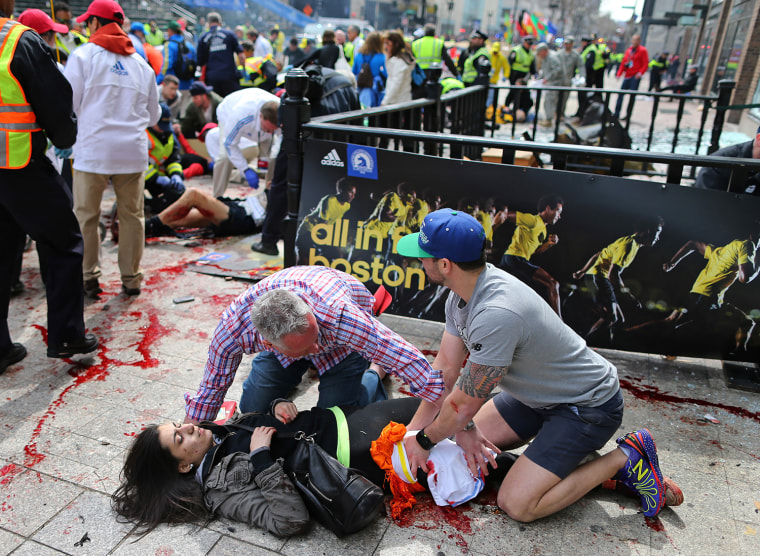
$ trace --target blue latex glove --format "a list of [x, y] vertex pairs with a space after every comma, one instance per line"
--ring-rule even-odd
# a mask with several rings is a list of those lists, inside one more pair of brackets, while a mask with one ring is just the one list
[[257, 173], [253, 169], [247, 168], [244, 173], [246, 179], [248, 183], [251, 188], [258, 189], [259, 182], [259, 178]]
[[208, 171], [213, 171], [214, 165], [215, 164], [214, 160], [210, 160], [207, 165], [208, 167]]
[[184, 189], [184, 184], [182, 176], [179, 175], [179, 174], [175, 174], [170, 177], [170, 181], [173, 186], [178, 189]]
[[68, 159], [72, 157], [73, 151], [71, 148], [60, 148], [56, 147], [54, 148], [56, 156], [61, 159]]
[[170, 178], [166, 176], [158, 176], [160, 177], [156, 178], [156, 183], [160, 186], [164, 188], [170, 186], [171, 182]]

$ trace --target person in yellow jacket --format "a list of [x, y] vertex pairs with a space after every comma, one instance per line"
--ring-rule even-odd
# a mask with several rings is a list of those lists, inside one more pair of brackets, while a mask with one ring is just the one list
[[148, 137], [149, 159], [148, 168], [145, 174], [145, 189], [151, 194], [151, 199], [145, 203], [151, 210], [156, 215], [179, 198], [185, 190], [183, 169], [180, 162], [180, 145], [174, 138], [171, 125], [171, 112], [168, 106], [161, 104], [161, 117], [158, 123], [146, 130]]
[[245, 62], [244, 66], [238, 66], [237, 68], [241, 76], [239, 80], [241, 87], [258, 87], [269, 92], [273, 91], [276, 86], [277, 76], [277, 68], [271, 54], [262, 57], [253, 56], [254, 45], [249, 41], [243, 41], [242, 46], [245, 58]]
[[[47, 357], [68, 358], [75, 354], [93, 352], [98, 346], [97, 337], [85, 333], [83, 315], [82, 264], [83, 242], [78, 222], [73, 212], [71, 191], [45, 154], [50, 139], [60, 157], [69, 156], [77, 134], [77, 121], [74, 115], [72, 87], [52, 60], [49, 48], [33, 29], [8, 18], [13, 14], [15, 0], [0, 0], [0, 134], [4, 140], [0, 143], [0, 233], [3, 239], [3, 248], [0, 252], [0, 360], [0, 374], [26, 357], [27, 351], [22, 343], [13, 343], [7, 321], [14, 265], [28, 235], [35, 240], [42, 264], [47, 302]], [[22, 329], [17, 321], [14, 330]]]
[[431, 24], [426, 24], [424, 28], [424, 36], [412, 42], [412, 51], [417, 62], [423, 70], [428, 68], [433, 64], [439, 64], [443, 63], [455, 78], [459, 73], [446, 48], [442, 39], [435, 36], [435, 25]]
[[[490, 83], [495, 86], [499, 81], [500, 75], [503, 75], [502, 80], [505, 81], [510, 77], [510, 66], [507, 57], [502, 53], [500, 43], [495, 41], [490, 47], [492, 71], [490, 78]], [[490, 88], [486, 105], [488, 107], [493, 107], [496, 99], [496, 89]]]

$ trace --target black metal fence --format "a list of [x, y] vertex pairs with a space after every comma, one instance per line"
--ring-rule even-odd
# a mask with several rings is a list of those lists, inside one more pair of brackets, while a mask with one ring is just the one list
[[[727, 190], [741, 190], [737, 185], [745, 182], [749, 173], [760, 171], [760, 160], [662, 153], [613, 148], [531, 142], [484, 137], [487, 87], [481, 86], [467, 88], [441, 96], [438, 81], [428, 82], [428, 98], [401, 104], [322, 117], [309, 121], [308, 102], [304, 96], [309, 81], [301, 70], [291, 70], [286, 80], [288, 96], [283, 102], [283, 147], [288, 156], [288, 217], [286, 221], [285, 266], [295, 265], [295, 239], [303, 174], [303, 155], [305, 144], [310, 138], [322, 139], [401, 150], [440, 157], [478, 159], [485, 148], [501, 149], [501, 164], [514, 164], [516, 151], [530, 151], [539, 158], [543, 155], [550, 157], [552, 169], [602, 173], [621, 177], [636, 174], [663, 176], [668, 184], [679, 184], [699, 167], [724, 168], [730, 175]], [[723, 110], [717, 110], [714, 122], [722, 127]], [[698, 97], [722, 105], [721, 97]], [[721, 127], [713, 131], [713, 143], [717, 145]], [[662, 170], [648, 170], [654, 164], [666, 168]], [[579, 163], [592, 157], [592, 164]], [[623, 92], [635, 96], [636, 92]], [[636, 164], [636, 170], [629, 169]]]
[[[635, 108], [640, 112], [646, 105], [640, 102], [641, 97], [652, 97], [651, 110], [649, 116], [649, 125], [646, 141], [646, 151], [650, 150], [656, 129], [656, 123], [663, 102], [677, 101], [676, 123], [671, 144], [671, 153], [675, 153], [682, 127], [682, 121], [686, 102], [695, 101], [702, 104], [699, 128], [693, 154], [698, 154], [702, 146], [702, 137], [711, 114], [713, 119], [710, 144], [707, 150], [708, 155], [719, 148], [718, 142], [722, 131], [726, 109], [729, 105], [732, 92], [736, 85], [734, 81], [725, 80], [718, 83], [718, 96], [666, 93], [611, 89], [579, 88], [552, 86], [531, 87], [527, 86], [495, 85], [490, 86], [494, 91], [494, 106], [499, 106], [499, 99], [507, 97], [512, 91], [514, 104], [519, 107], [522, 96], [535, 93], [535, 103], [534, 108], [536, 116], [532, 123], [532, 136], [535, 140], [539, 117], [542, 110], [542, 101], [547, 91], [556, 91], [559, 97], [557, 106], [563, 106], [564, 97], [574, 94], [598, 95], [604, 105], [602, 120], [602, 129], [604, 129], [614, 109], [609, 109], [614, 94], [616, 104], [618, 95], [623, 95], [624, 116], [621, 111], [621, 123], [626, 131], [630, 129], [631, 116]], [[495, 109], [491, 117], [491, 136], [494, 137], [497, 125]], [[512, 137], [516, 137], [518, 122], [514, 119], [510, 124]], [[554, 118], [554, 136], [556, 140], [560, 127], [559, 119]]]

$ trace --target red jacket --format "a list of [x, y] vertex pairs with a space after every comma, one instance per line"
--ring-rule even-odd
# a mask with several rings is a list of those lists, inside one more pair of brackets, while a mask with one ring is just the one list
[[634, 51], [633, 47], [629, 47], [626, 51], [617, 72], [619, 78], [622, 74], [626, 78], [634, 77], [638, 74], [640, 78], [648, 70], [649, 56], [646, 47], [640, 45]]

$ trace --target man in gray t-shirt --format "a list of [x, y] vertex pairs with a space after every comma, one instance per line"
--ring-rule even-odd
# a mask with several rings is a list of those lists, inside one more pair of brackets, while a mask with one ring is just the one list
[[[413, 476], [420, 467], [426, 472], [428, 452], [440, 440], [455, 434], [457, 443], [464, 449], [471, 472], [488, 474], [487, 462], [496, 467], [493, 452], [531, 442], [506, 475], [497, 498], [499, 506], [514, 519], [526, 522], [548, 516], [571, 504], [612, 476], [639, 494], [646, 516], [656, 516], [666, 501], [665, 479], [660, 471], [654, 442], [646, 428], [618, 438], [619, 448], [579, 467], [579, 463], [590, 453], [603, 447], [622, 423], [623, 403], [615, 367], [588, 347], [532, 289], [510, 275], [485, 262], [483, 228], [471, 215], [446, 208], [426, 215], [419, 233], [405, 236], [397, 244], [397, 252], [404, 256], [420, 258], [430, 283], [444, 285], [451, 290], [446, 307], [446, 328], [433, 368], [443, 370], [447, 394], [434, 403], [423, 401], [408, 429], [420, 431], [404, 441]], [[490, 392], [501, 382], [503, 391], [489, 399]]]

